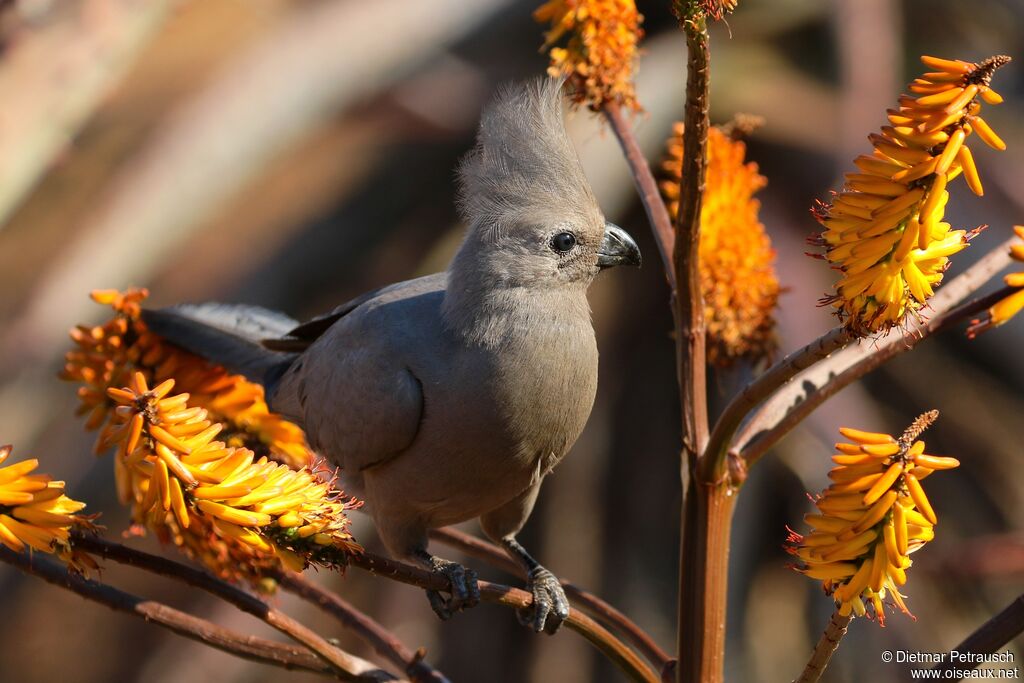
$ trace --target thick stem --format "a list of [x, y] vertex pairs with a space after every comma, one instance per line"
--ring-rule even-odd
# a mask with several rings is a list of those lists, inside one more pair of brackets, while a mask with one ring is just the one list
[[675, 237], [671, 218], [658, 189], [656, 181], [631, 127], [618, 104], [613, 101], [605, 105], [603, 111], [622, 149], [636, 186], [661, 255], [666, 275], [671, 287], [675, 292], [675, 269], [672, 261]]
[[[678, 294], [676, 298], [677, 365], [681, 395], [684, 453], [692, 470], [707, 441], [708, 421], [707, 412], [704, 308], [699, 267], [700, 219], [706, 172], [706, 147], [709, 124], [708, 103], [710, 58], [708, 36], [703, 16], [699, 15], [683, 22], [688, 50], [686, 102], [684, 116], [683, 151], [679, 205], [673, 259]], [[720, 478], [721, 472], [705, 472], [705, 479], [714, 481]]]
[[[653, 665], [660, 671], [673, 661], [653, 639], [636, 624], [616, 608], [595, 595], [563, 580], [561, 583], [567, 595], [575, 605], [579, 607], [604, 627], [622, 637], [643, 655]], [[521, 565], [515, 562], [504, 552], [493, 544], [451, 528], [444, 528], [430, 531], [432, 538], [523, 579], [526, 575]]]
[[683, 545], [681, 552], [681, 577], [678, 679], [680, 683], [720, 683], [723, 679], [726, 626], [726, 605], [731, 521], [736, 498], [734, 490], [722, 484], [707, 484], [692, 476], [685, 499]]
[[278, 643], [254, 636], [244, 635], [160, 603], [130, 594], [108, 585], [87, 579], [40, 557], [11, 551], [0, 546], [0, 560], [58, 587], [68, 590], [86, 599], [122, 613], [137, 617], [167, 629], [176, 634], [241, 658], [290, 670], [301, 670], [336, 678], [334, 670], [304, 646]]
[[825, 670], [832, 656], [837, 649], [841, 640], [846, 633], [852, 618], [851, 615], [841, 616], [837, 610], [832, 616], [826, 629], [817, 644], [802, 674], [794, 683], [817, 683]]
[[346, 628], [350, 630], [371, 647], [382, 657], [394, 664], [398, 671], [405, 673], [415, 683], [447, 683], [448, 679], [424, 661], [425, 651], [422, 647], [415, 653], [378, 622], [354, 607], [335, 593], [327, 590], [295, 572], [281, 570], [271, 574], [282, 588], [304, 599], [334, 617]]
[[706, 171], [706, 147], [709, 124], [709, 38], [703, 13], [697, 9], [681, 19], [688, 50], [680, 197], [673, 257], [677, 286], [675, 305], [677, 364], [682, 414], [682, 480], [687, 483], [682, 505], [680, 554], [677, 676], [681, 683], [719, 683], [722, 679], [724, 651], [729, 532], [734, 494], [727, 481], [725, 463], [701, 456], [708, 440], [704, 306], [699, 267], [700, 221]]

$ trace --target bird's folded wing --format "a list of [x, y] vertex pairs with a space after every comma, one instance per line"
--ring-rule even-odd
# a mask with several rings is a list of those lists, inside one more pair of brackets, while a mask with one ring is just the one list
[[261, 341], [262, 345], [269, 350], [290, 352], [302, 352], [310, 346], [338, 321], [365, 303], [384, 295], [400, 291], [407, 291], [412, 293], [444, 287], [445, 273], [438, 273], [408, 281], [396, 283], [367, 292], [340, 305], [328, 313], [313, 318], [295, 326], [273, 338], [266, 338]]
[[287, 378], [277, 397], [293, 404], [298, 401], [303, 423], [315, 449], [323, 453], [328, 453], [348, 472], [358, 472], [386, 461], [405, 451], [415, 440], [423, 413], [423, 395], [421, 383], [409, 369], [396, 363], [392, 354], [366, 344], [358, 348], [325, 349], [315, 358], [304, 359], [294, 378]]

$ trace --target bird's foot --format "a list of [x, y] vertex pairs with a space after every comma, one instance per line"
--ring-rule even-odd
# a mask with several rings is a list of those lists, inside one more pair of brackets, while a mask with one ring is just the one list
[[477, 573], [473, 570], [465, 567], [458, 563], [431, 556], [426, 557], [431, 570], [444, 576], [449, 582], [450, 587], [448, 591], [427, 590], [426, 594], [433, 610], [441, 620], [448, 620], [456, 613], [462, 610], [476, 606], [479, 602], [480, 596]]
[[553, 634], [557, 632], [565, 619], [569, 616], [569, 603], [564, 591], [557, 577], [543, 566], [538, 565], [529, 571], [528, 577], [529, 583], [528, 588], [533, 597], [532, 607], [517, 611], [520, 623], [539, 633], [543, 631], [549, 634]]

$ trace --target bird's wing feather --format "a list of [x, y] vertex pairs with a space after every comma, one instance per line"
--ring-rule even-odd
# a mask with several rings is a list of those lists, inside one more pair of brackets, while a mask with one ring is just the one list
[[280, 336], [297, 324], [294, 320], [283, 314], [255, 306], [236, 304], [205, 303], [178, 305], [156, 310], [150, 309], [143, 310], [142, 318], [151, 331], [168, 341], [188, 351], [227, 368], [230, 372], [242, 374], [251, 380], [265, 385], [272, 384], [291, 364], [293, 356], [273, 352], [261, 346], [259, 340], [268, 336]]
[[166, 313], [189, 319], [248, 339], [255, 340], [271, 336], [281, 336], [296, 326], [297, 321], [282, 313], [258, 306], [245, 304], [228, 304], [213, 302], [197, 304], [180, 304], [162, 309]]
[[[306, 379], [304, 390], [305, 410], [305, 426], [315, 448], [322, 452], [331, 454], [347, 472], [358, 472], [386, 461], [407, 449], [418, 433], [423, 410], [423, 396], [421, 383], [409, 369], [395, 365], [390, 357], [368, 348], [355, 349], [345, 348], [343, 360], [336, 360], [328, 375], [312, 374]], [[331, 409], [319, 408], [309, 409], [309, 402], [331, 405]]]
[[348, 472], [357, 472], [384, 462], [407, 449], [415, 440], [424, 410], [423, 388], [410, 359], [417, 356], [417, 348], [440, 329], [440, 306], [446, 281], [443, 273], [392, 285], [345, 304], [330, 315], [335, 318], [294, 364], [278, 387], [273, 397], [273, 408], [302, 422], [315, 449], [333, 458]]
[[328, 313], [316, 317], [292, 327], [273, 338], [263, 339], [261, 343], [265, 348], [276, 351], [299, 352], [303, 351], [319, 338], [339, 320], [366, 302], [398, 290], [410, 290], [433, 285], [444, 278], [443, 272], [407, 281], [392, 284], [363, 294], [340, 305]]

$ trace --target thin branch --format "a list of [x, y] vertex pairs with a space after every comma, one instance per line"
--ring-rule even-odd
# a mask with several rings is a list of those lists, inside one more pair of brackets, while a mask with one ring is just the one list
[[182, 581], [222, 599], [243, 611], [259, 619], [305, 646], [334, 668], [343, 679], [354, 681], [395, 681], [395, 677], [365, 661], [339, 649], [304, 625], [252, 595], [205, 572], [169, 559], [143, 552], [93, 536], [85, 535], [75, 535], [72, 540], [75, 547], [111, 560], [148, 571], [152, 573]]
[[724, 457], [732, 439], [744, 419], [753, 409], [777, 390], [810, 366], [849, 344], [853, 339], [852, 335], [843, 328], [835, 328], [802, 348], [789, 354], [749, 384], [729, 402], [714, 426], [707, 449], [707, 457], [718, 458]]
[[[683, 433], [682, 438], [688, 466], [693, 468], [707, 441], [708, 422], [707, 412], [704, 307], [699, 268], [700, 220], [706, 173], [706, 148], [709, 125], [709, 87], [710, 55], [707, 31], [703, 15], [699, 11], [682, 22], [688, 48], [686, 102], [684, 114], [683, 153], [679, 201], [673, 257], [677, 294], [676, 298], [677, 366], [681, 396]], [[701, 467], [703, 481], [715, 481], [720, 478], [719, 463], [705, 463]]]
[[314, 583], [301, 574], [282, 570], [272, 574], [282, 588], [300, 597], [330, 614], [370, 646], [381, 656], [395, 665], [399, 671], [406, 673], [414, 683], [447, 683], [448, 679], [424, 661], [425, 650], [421, 648], [414, 652], [378, 622], [356, 608], [336, 594]]
[[803, 672], [795, 683], [817, 683], [825, 670], [832, 656], [837, 649], [841, 640], [845, 636], [853, 615], [842, 616], [835, 610], [826, 629], [816, 646]]
[[256, 637], [245, 635], [183, 612], [159, 602], [147, 600], [102, 583], [87, 579], [37, 555], [16, 553], [0, 546], [0, 560], [53, 585], [70, 591], [88, 600], [168, 629], [176, 634], [241, 658], [290, 670], [300, 670], [331, 677], [336, 677], [334, 670], [305, 647], [279, 643]]
[[980, 314], [994, 303], [1015, 290], [1008, 287], [957, 306], [962, 301], [1010, 263], [1009, 246], [1016, 241], [1012, 237], [987, 254], [956, 278], [941, 288], [932, 300], [930, 317], [913, 325], [905, 334], [894, 333], [872, 343], [863, 342], [856, 346], [851, 346], [816, 364], [764, 403], [750, 418], [735, 441], [734, 454], [741, 454], [749, 467], [794, 427], [832, 395], [890, 359], [912, 348], [925, 339]]
[[632, 128], [617, 103], [611, 102], [605, 105], [603, 112], [622, 149], [652, 230], [661, 256], [666, 276], [674, 292], [676, 287], [675, 280], [676, 276], [672, 261], [672, 257], [675, 237], [671, 218], [658, 189], [657, 184]]
[[[603, 627], [577, 609], [571, 609], [565, 624], [582, 635], [620, 668], [631, 680], [647, 683], [659, 683], [659, 677], [631, 650]], [[441, 575], [403, 563], [395, 561], [368, 552], [352, 556], [350, 565], [383, 577], [425, 589], [445, 591], [450, 587], [447, 579]], [[529, 608], [532, 603], [532, 595], [523, 590], [481, 580], [479, 584], [482, 601], [504, 605], [519, 609]]]
[[[959, 652], [967, 652], [979, 654], [989, 654], [994, 653], [1024, 632], [1024, 595], [1021, 595], [1000, 612], [980, 626], [953, 649]], [[936, 665], [933, 669], [944, 672], [948, 671], [974, 669], [982, 662], [962, 662], [946, 661]]]
[[[614, 607], [595, 595], [563, 580], [561, 584], [572, 601], [603, 626], [611, 631], [620, 635], [646, 658], [659, 670], [664, 669], [673, 659], [644, 631], [624, 614]], [[451, 528], [443, 528], [430, 531], [432, 538], [520, 578], [526, 578], [522, 567], [495, 545]]]

